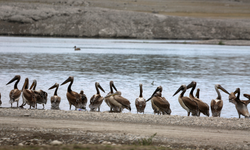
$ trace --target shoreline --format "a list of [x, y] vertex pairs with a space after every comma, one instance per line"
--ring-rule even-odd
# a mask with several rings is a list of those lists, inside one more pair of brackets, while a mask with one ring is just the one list
[[93, 145], [108, 145], [117, 146], [136, 145], [141, 139], [147, 139], [156, 133], [156, 134], [153, 138], [153, 142], [151, 146], [157, 146], [158, 148], [193, 149], [250, 149], [250, 139], [247, 138], [250, 132], [250, 119], [224, 118], [200, 117], [174, 116], [170, 116], [142, 114], [120, 113], [94, 112], [54, 110], [39, 110], [17, 109], [0, 109], [0, 125], [1, 129], [0, 142], [1, 146], [23, 146], [28, 145], [47, 146], [52, 145], [52, 142], [56, 140], [60, 141], [62, 145], [78, 144], [79, 146], [87, 144]]

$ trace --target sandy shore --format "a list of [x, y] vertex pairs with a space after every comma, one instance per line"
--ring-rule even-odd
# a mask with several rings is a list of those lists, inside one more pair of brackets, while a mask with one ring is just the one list
[[59, 110], [37, 110], [15, 109], [10, 109], [2, 108], [0, 111], [0, 122], [1, 130], [0, 145], [49, 145], [53, 144], [53, 141], [57, 140], [64, 144], [107, 144], [119, 146], [138, 143], [142, 139], [146, 139], [156, 133], [156, 135], [153, 139], [153, 145], [172, 148], [211, 149], [250, 149], [250, 141], [249, 137], [250, 131], [250, 119], [226, 118], [198, 117], [174, 116], [165, 116], [142, 114], [120, 113], [122, 114], [103, 112], [67, 111]]

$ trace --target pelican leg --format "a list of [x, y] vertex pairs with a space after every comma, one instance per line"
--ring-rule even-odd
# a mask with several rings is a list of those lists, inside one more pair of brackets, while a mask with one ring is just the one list
[[11, 104], [11, 109], [12, 107], [12, 102]]
[[43, 109], [45, 109], [44, 103], [43, 105]]
[[70, 106], [69, 110], [71, 110], [71, 103]]
[[100, 112], [100, 105], [98, 108], [98, 112]]
[[17, 101], [17, 106], [18, 108], [19, 101]]
[[188, 112], [188, 116], [190, 116], [190, 112]]

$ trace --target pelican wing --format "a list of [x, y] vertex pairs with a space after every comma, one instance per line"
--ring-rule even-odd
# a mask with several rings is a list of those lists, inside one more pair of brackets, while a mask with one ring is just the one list
[[115, 95], [113, 96], [115, 100], [126, 108], [130, 110], [131, 110], [130, 103], [130, 101], [123, 97], [119, 95]]
[[221, 111], [223, 106], [223, 101], [221, 100], [217, 100], [217, 101], [213, 99], [210, 104], [212, 112], [213, 110], [220, 111]]
[[21, 94], [21, 90], [15, 89], [14, 89], [10, 91], [9, 96], [11, 100], [16, 101], [14, 100], [19, 100]]
[[73, 91], [69, 91], [71, 92], [67, 92], [67, 98], [70, 104], [71, 104], [75, 106], [76, 102], [79, 101], [80, 97], [80, 96], [77, 92]]
[[194, 101], [192, 100], [188, 97], [182, 97], [182, 100], [184, 104], [188, 109], [192, 111], [193, 110], [197, 110], [198, 108], [198, 104]]
[[170, 114], [171, 112], [170, 105], [168, 101], [163, 97], [157, 97], [159, 96], [155, 97], [154, 96], [153, 101], [156, 107], [158, 107], [162, 112], [164, 115], [165, 113]]

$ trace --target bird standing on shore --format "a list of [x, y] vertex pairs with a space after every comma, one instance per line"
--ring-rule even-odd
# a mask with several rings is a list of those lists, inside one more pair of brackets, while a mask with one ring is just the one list
[[[198, 84], [194, 81], [192, 81], [187, 87], [187, 89], [192, 88], [190, 92], [189, 97], [193, 100], [198, 104], [199, 112], [201, 112], [205, 115], [209, 117], [210, 113], [209, 112], [209, 105], [198, 98], [194, 97], [193, 92], [196, 87], [196, 84]], [[199, 115], [200, 117], [200, 114]]]
[[69, 82], [71, 83], [68, 85], [68, 87], [66, 95], [67, 98], [70, 106], [69, 110], [71, 110], [71, 107], [72, 105], [75, 106], [75, 110], [78, 110], [76, 109], [81, 107], [78, 106], [78, 104], [80, 100], [80, 94], [74, 91], [72, 91], [71, 87], [74, 81], [74, 77], [73, 76], [69, 76], [68, 79], [67, 79], [60, 85], [63, 85]]
[[220, 117], [222, 108], [223, 108], [223, 100], [221, 99], [221, 95], [219, 91], [219, 89], [228, 94], [229, 94], [229, 92], [223, 88], [220, 84], [216, 84], [215, 86], [215, 90], [216, 90], [218, 96], [217, 97], [214, 101], [214, 99], [212, 100], [211, 101], [210, 105], [213, 118], [214, 117]]
[[51, 109], [59, 109], [59, 106], [61, 101], [61, 97], [58, 96], [57, 93], [59, 86], [59, 85], [60, 84], [56, 83], [47, 90], [50, 90], [56, 88], [54, 92], [54, 94], [55, 95], [51, 96]]
[[183, 86], [182, 84], [176, 92], [175, 92], [173, 96], [174, 96], [180, 91], [181, 91], [183, 92], [179, 95], [178, 100], [183, 109], [185, 109], [186, 110], [188, 114], [187, 115], [187, 116], [191, 115], [189, 114], [192, 113], [192, 116], [199, 116], [199, 110], [197, 102], [194, 101], [190, 98], [185, 96], [184, 98], [184, 93], [186, 92], [187, 86], [183, 84]]
[[[246, 117], [244, 118], [249, 118], [250, 116], [247, 106], [249, 102], [248, 101], [244, 101], [240, 100], [240, 88], [237, 88], [235, 91], [229, 94], [229, 101], [234, 104], [235, 104], [235, 107], [238, 113], [239, 119], [241, 114], [242, 115]], [[237, 94], [237, 97], [234, 95]], [[247, 96], [246, 94], [245, 96]]]
[[32, 89], [35, 95], [36, 101], [36, 107], [37, 109], [37, 104], [41, 104], [43, 105], [43, 109], [44, 109], [47, 102], [47, 96], [48, 96], [47, 92], [44, 91], [40, 89], [41, 90], [36, 90], [37, 82], [36, 80], [33, 80], [33, 82], [30, 88], [31, 91]]
[[142, 92], [143, 94], [142, 84], [139, 84], [140, 89], [140, 93], [138, 98], [136, 98], [135, 102], [136, 110], [137, 108], [137, 113], [140, 112], [144, 114], [144, 110], [146, 106], [146, 101], [143, 97]]
[[10, 101], [9, 101], [11, 105], [12, 108], [12, 104], [15, 102], [17, 102], [17, 108], [18, 106], [18, 105], [21, 93], [21, 89], [20, 91], [17, 86], [19, 82], [21, 77], [19, 76], [21, 75], [16, 75], [14, 78], [9, 81], [6, 85], [7, 85], [15, 81], [16, 81], [14, 85], [14, 89], [10, 91], [9, 95], [10, 99]]
[[35, 108], [36, 104], [36, 100], [34, 92], [32, 90], [28, 89], [29, 84], [29, 80], [30, 79], [26, 78], [22, 89], [23, 93], [22, 95], [23, 101], [22, 105], [19, 107], [22, 107], [26, 105], [26, 104], [30, 105], [30, 110], [32, 106], [33, 107]]
[[110, 112], [119, 112], [119, 108], [122, 107], [121, 104], [116, 101], [113, 96], [114, 92], [113, 91], [113, 87], [116, 92], [117, 90], [115, 86], [113, 81], [110, 81], [110, 92], [105, 96], [105, 100], [106, 104], [110, 107]]
[[154, 111], [154, 113], [165, 115], [166, 114], [170, 115], [171, 113], [170, 105], [168, 101], [167, 101], [165, 97], [162, 97], [162, 87], [160, 86], [158, 86], [152, 95], [146, 102], [150, 100], [151, 100], [151, 104]]
[[95, 82], [95, 86], [97, 93], [91, 97], [89, 107], [91, 111], [96, 111], [98, 108], [99, 113], [100, 111], [100, 107], [102, 103], [104, 98], [101, 96], [99, 89], [101, 89], [105, 94], [105, 92], [101, 86], [98, 82]]

